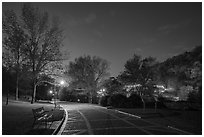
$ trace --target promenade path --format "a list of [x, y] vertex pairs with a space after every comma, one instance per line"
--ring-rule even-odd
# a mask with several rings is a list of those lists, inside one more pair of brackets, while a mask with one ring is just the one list
[[63, 135], [74, 135], [72, 134], [79, 135], [181, 135], [190, 134], [187, 132], [180, 131], [170, 128], [154, 123], [148, 121], [135, 116], [128, 115], [118, 111], [112, 109], [108, 109], [96, 105], [75, 103], [71, 104], [69, 104], [63, 103], [65, 104], [61, 104], [67, 112], [68, 116], [66, 120], [66, 123], [62, 126], [61, 133]]

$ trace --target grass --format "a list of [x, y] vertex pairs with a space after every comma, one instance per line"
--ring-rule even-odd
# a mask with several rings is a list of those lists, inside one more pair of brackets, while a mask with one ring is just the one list
[[122, 111], [140, 116], [144, 119], [146, 119], [151, 122], [160, 124], [166, 126], [171, 126], [181, 130], [189, 132], [193, 134], [201, 135], [202, 133], [202, 111], [196, 111], [178, 110], [161, 109], [157, 109], [155, 112], [155, 109], [145, 109], [147, 110], [139, 109], [118, 109]]
[[[54, 105], [53, 104], [45, 103], [37, 103], [31, 104], [30, 102], [26, 102], [10, 100], [8, 105], [5, 105], [5, 100], [3, 97], [2, 108], [2, 130], [3, 130], [2, 134], [5, 135], [15, 135], [38, 134], [50, 134], [52, 133], [54, 129], [33, 129], [32, 126], [34, 119], [33, 115], [32, 110], [33, 109], [41, 107], [44, 107], [44, 109], [49, 111], [53, 109], [54, 107]], [[61, 119], [63, 116], [63, 111], [51, 111], [54, 113], [55, 119], [56, 121]]]

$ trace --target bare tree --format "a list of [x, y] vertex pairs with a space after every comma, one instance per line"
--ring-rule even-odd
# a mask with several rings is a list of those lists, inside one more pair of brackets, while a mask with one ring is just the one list
[[3, 66], [10, 70], [15, 70], [16, 76], [16, 97], [15, 95], [16, 100], [18, 100], [19, 86], [19, 79], [21, 75], [22, 77], [22, 73], [20, 73], [24, 64], [26, 59], [23, 53], [23, 49], [25, 45], [26, 40], [24, 31], [23, 31], [22, 27], [18, 21], [18, 19], [15, 13], [11, 10], [8, 10], [4, 12], [3, 17], [3, 23], [2, 27], [3, 33]]
[[24, 49], [24, 52], [29, 61], [29, 65], [31, 69], [32, 73], [33, 89], [32, 99], [31, 103], [35, 102], [36, 91], [36, 87], [41, 74], [46, 73], [44, 74], [49, 73], [50, 75], [50, 71], [54, 68], [55, 69], [60, 69], [61, 63], [63, 59], [62, 54], [60, 50], [61, 45], [62, 47], [63, 35], [62, 30], [59, 26], [59, 21], [55, 18], [54, 17], [51, 23], [50, 20], [49, 16], [47, 12], [42, 13], [40, 10], [29, 3], [27, 3], [23, 5], [22, 10], [22, 21], [24, 29], [25, 34], [26, 32], [27, 38], [27, 43]]

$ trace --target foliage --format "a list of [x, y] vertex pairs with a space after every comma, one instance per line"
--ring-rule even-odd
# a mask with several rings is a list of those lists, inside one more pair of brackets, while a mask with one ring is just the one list
[[106, 96], [101, 97], [100, 101], [100, 105], [105, 107], [109, 105], [108, 103], [108, 99], [111, 97], [108, 95]]
[[109, 103], [111, 104], [108, 104], [114, 107], [121, 108], [126, 106], [127, 99], [125, 95], [121, 94], [114, 94], [110, 96], [110, 102]]
[[188, 101], [193, 103], [197, 103], [202, 104], [202, 91], [201, 87], [198, 91], [194, 91], [189, 93], [188, 97]]
[[3, 19], [3, 29], [4, 47], [3, 58], [4, 66], [6, 66], [10, 69], [15, 68], [17, 76], [17, 83], [18, 81], [19, 71], [25, 70], [31, 78], [33, 87], [32, 104], [35, 100], [36, 90], [37, 83], [42, 79], [41, 76], [45, 75], [57, 75], [61, 74], [63, 70], [62, 65], [62, 61], [64, 58], [60, 49], [62, 45], [62, 41], [64, 36], [58, 20], [57, 18], [53, 18], [51, 23], [49, 16], [47, 12], [42, 12], [36, 7], [35, 7], [30, 3], [24, 3], [21, 10], [21, 18], [17, 19], [17, 17], [13, 11], [5, 11]]
[[15, 78], [12, 73], [3, 66], [2, 69], [2, 94], [4, 95], [8, 93], [9, 91], [9, 94], [13, 94], [13, 92], [15, 88], [15, 80], [14, 82]]
[[122, 83], [119, 82], [116, 78], [112, 77], [108, 78], [110, 79], [105, 80], [102, 86], [106, 89], [106, 95], [108, 95], [117, 94], [117, 93], [122, 91], [123, 86]]
[[[191, 92], [196, 92], [197, 90], [198, 89], [202, 87], [202, 46], [196, 46], [192, 51], [183, 53], [168, 59], [157, 66], [158, 71], [157, 82], [162, 83], [168, 87], [173, 87], [180, 99], [185, 100], [187, 99], [189, 93], [192, 94]], [[191, 87], [190, 91], [189, 87]]]
[[131, 94], [130, 97], [126, 98], [128, 99], [128, 107], [134, 108], [138, 108], [142, 107], [142, 103], [143, 103], [140, 96], [136, 94]]
[[20, 67], [19, 65], [22, 64], [25, 59], [25, 58], [23, 55], [23, 47], [25, 46], [26, 38], [25, 38], [26, 36], [22, 28], [22, 27], [18, 21], [18, 19], [15, 13], [11, 10], [8, 10], [4, 12], [3, 13], [2, 29], [3, 33], [3, 65], [8, 68], [12, 67], [14, 69], [17, 71]]
[[120, 75], [119, 76], [120, 82], [121, 80], [124, 85], [128, 84], [129, 85], [140, 85], [136, 87], [135, 87], [133, 91], [138, 93], [139, 94], [141, 98], [143, 103], [143, 107], [145, 108], [145, 101], [143, 97], [144, 95], [148, 95], [152, 96], [153, 92], [154, 79], [156, 68], [153, 66], [157, 64], [156, 59], [152, 57], [148, 57], [143, 59], [139, 56], [135, 54], [134, 55], [134, 56], [125, 63], [125, 68], [124, 72]]
[[119, 76], [119, 78], [123, 83], [128, 84], [132, 84], [132, 85], [136, 84], [140, 84], [142, 89], [137, 90], [142, 92], [144, 93], [142, 94], [146, 94], [142, 91], [145, 91], [145, 89], [150, 88], [153, 83], [154, 69], [153, 65], [157, 64], [156, 63], [155, 59], [151, 57], [146, 58], [142, 59], [141, 58], [140, 56], [136, 55], [134, 55], [133, 58], [129, 59], [126, 63], [125, 65], [125, 69], [123, 73]]
[[19, 93], [19, 80], [23, 75], [23, 66], [25, 69], [25, 65], [26, 59], [23, 53], [23, 49], [25, 45], [26, 41], [26, 36], [22, 28], [22, 27], [18, 21], [18, 19], [15, 13], [11, 10], [8, 10], [3, 13], [2, 29], [3, 31], [3, 57], [2, 55], [3, 66], [7, 68], [9, 70], [15, 71], [16, 77], [16, 84], [15, 82], [16, 88], [16, 100], [18, 100]]
[[62, 55], [60, 51], [60, 46], [62, 45], [63, 35], [62, 31], [59, 26], [59, 22], [54, 17], [51, 23], [50, 20], [49, 16], [47, 12], [41, 12], [40, 10], [29, 3], [24, 3], [22, 9], [21, 19], [22, 20], [18, 21], [22, 23], [22, 28], [25, 35], [26, 41], [25, 45], [23, 48], [22, 52], [23, 54], [26, 58], [26, 64], [29, 68], [28, 70], [33, 73], [29, 76], [32, 78], [33, 83], [33, 87], [32, 104], [35, 100], [36, 90], [37, 83], [42, 75], [46, 74], [49, 75], [55, 73], [54, 69], [61, 69], [60, 65], [62, 60], [63, 60]]
[[96, 92], [99, 88], [104, 80], [105, 77], [108, 76], [109, 73], [107, 72], [109, 66], [107, 61], [98, 57], [94, 56], [95, 57], [87, 56], [80, 57], [75, 59], [75, 61], [69, 63], [66, 74], [70, 77], [71, 77], [71, 81], [70, 86], [74, 89], [79, 89], [77, 88], [85, 89], [87, 92], [88, 90], [90, 102], [92, 102], [92, 97], [95, 96], [96, 96]]
[[66, 101], [75, 102], [88, 103], [88, 99], [87, 95], [81, 94], [76, 94], [76, 92], [72, 90], [68, 87], [64, 87], [60, 92], [59, 97], [61, 101]]
[[177, 95], [180, 99], [181, 100], [185, 100], [186, 101], [188, 97], [189, 93], [193, 91], [193, 87], [191, 86], [181, 86], [179, 91], [178, 91]]

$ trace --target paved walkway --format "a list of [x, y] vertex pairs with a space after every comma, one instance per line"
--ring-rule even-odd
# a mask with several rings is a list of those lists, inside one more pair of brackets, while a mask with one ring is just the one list
[[102, 107], [93, 105], [85, 104], [73, 104], [65, 105], [64, 103], [63, 107], [67, 110], [68, 114], [68, 117], [66, 125], [63, 130], [62, 135], [74, 135], [72, 134], [79, 135], [176, 135], [183, 134], [181, 135], [187, 134], [189, 133], [180, 132], [180, 131], [153, 123], [149, 122], [138, 117], [135, 117], [118, 112], [118, 111], [106, 109]]

